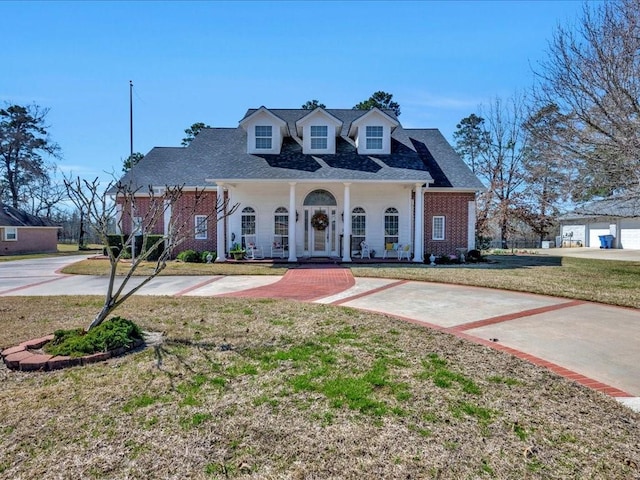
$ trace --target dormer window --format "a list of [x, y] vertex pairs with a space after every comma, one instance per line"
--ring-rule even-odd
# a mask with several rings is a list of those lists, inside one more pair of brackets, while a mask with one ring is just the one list
[[350, 125], [348, 134], [355, 142], [357, 149], [359, 155], [387, 155], [391, 153], [391, 147], [392, 143], [391, 138], [393, 130], [399, 126], [399, 122], [379, 109], [375, 107], [354, 120]]
[[326, 150], [328, 143], [327, 139], [328, 137], [328, 126], [316, 126], [312, 125], [310, 128], [310, 145], [312, 150]]
[[255, 149], [272, 149], [272, 126], [268, 125], [255, 125]]
[[381, 150], [383, 147], [383, 126], [366, 126], [366, 150]]

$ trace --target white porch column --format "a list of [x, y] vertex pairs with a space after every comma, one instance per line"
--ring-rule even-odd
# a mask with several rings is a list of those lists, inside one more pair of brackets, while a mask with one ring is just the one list
[[423, 194], [422, 183], [415, 183], [415, 200], [414, 243], [414, 256], [413, 261], [417, 263], [423, 263], [424, 240], [423, 238], [424, 228], [423, 224], [424, 214], [424, 198]]
[[214, 262], [226, 262], [224, 247], [225, 243], [225, 216], [226, 210], [218, 212], [218, 208], [224, 201], [224, 187], [222, 183], [217, 183], [216, 200], [216, 210], [215, 215], [217, 215], [216, 232], [216, 236], [217, 240], [216, 245], [217, 257]]
[[115, 227], [115, 233], [118, 234], [123, 234], [122, 228], [123, 214], [123, 205], [117, 202], [116, 206]]
[[164, 200], [164, 204], [163, 225], [164, 223], [163, 231], [165, 238], [165, 249], [169, 238], [172, 215], [172, 206], [171, 202], [167, 199]]
[[344, 228], [343, 239], [343, 255], [342, 262], [351, 262], [351, 232], [352, 234], [350, 199], [350, 183], [344, 183], [344, 201], [343, 199], [344, 213], [343, 224]]
[[467, 238], [468, 245], [468, 251], [476, 248], [475, 244], [476, 238], [476, 233], [475, 229], [476, 225], [476, 201], [468, 201], [468, 240]]
[[288, 229], [289, 244], [288, 248], [289, 253], [288, 262], [297, 262], [296, 233], [296, 215], [295, 192], [296, 182], [289, 182], [289, 206]]

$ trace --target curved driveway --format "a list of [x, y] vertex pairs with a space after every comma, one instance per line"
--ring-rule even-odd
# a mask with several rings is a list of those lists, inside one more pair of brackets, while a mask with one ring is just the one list
[[[293, 268], [283, 276], [158, 276], [139, 292], [143, 295], [264, 297], [288, 298], [337, 305], [384, 313], [456, 335], [514, 355], [547, 368], [561, 375], [615, 397], [640, 412], [640, 311], [581, 301], [474, 287], [372, 278], [353, 278], [347, 268]], [[49, 295], [103, 295], [106, 287], [106, 277], [65, 275], [59, 273], [61, 267], [87, 257], [76, 256], [0, 262], [0, 296]]]

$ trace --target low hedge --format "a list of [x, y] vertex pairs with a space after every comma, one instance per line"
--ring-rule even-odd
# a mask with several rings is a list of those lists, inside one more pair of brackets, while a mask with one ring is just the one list
[[[120, 254], [126, 241], [126, 236], [121, 234], [113, 234], [107, 236], [108, 249], [110, 247], [115, 256]], [[164, 251], [164, 242], [160, 242], [158, 246], [149, 253], [147, 260], [152, 261], [156, 261]], [[164, 239], [163, 235], [147, 235], [146, 238], [144, 251], [150, 250], [157, 241]], [[135, 236], [135, 249], [136, 255], [143, 251], [143, 241], [145, 237], [141, 235]], [[131, 258], [131, 246], [129, 245], [123, 255], [126, 258]], [[107, 256], [107, 245], [103, 249], [103, 254]]]

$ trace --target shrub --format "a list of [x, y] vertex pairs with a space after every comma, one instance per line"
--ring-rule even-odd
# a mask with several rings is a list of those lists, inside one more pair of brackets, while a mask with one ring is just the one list
[[202, 263], [207, 263], [207, 255], [211, 254], [212, 258], [212, 262], [213, 261], [217, 258], [217, 255], [215, 251], [206, 251], [206, 250], [202, 252], [200, 257]]
[[152, 249], [153, 245], [158, 241], [164, 238], [163, 235], [147, 235], [145, 245], [145, 250], [151, 250], [146, 260], [152, 261], [156, 261], [164, 251], [164, 242], [160, 242], [156, 247]]
[[[114, 255], [117, 256], [121, 251], [123, 247], [124, 239], [123, 235], [117, 234], [112, 235], [107, 235], [107, 243], [108, 247], [112, 250]], [[103, 255], [107, 256], [107, 248], [106, 245], [103, 249]]]
[[[122, 250], [126, 239], [124, 235], [119, 234], [107, 235], [107, 243], [116, 257]], [[164, 242], [161, 242], [157, 247], [152, 250], [146, 260], [154, 261], [158, 259], [164, 250]], [[157, 241], [164, 237], [161, 235], [147, 235], [145, 243], [145, 251], [151, 249]], [[136, 257], [143, 249], [143, 242], [144, 238], [141, 234], [135, 237], [135, 247]], [[131, 248], [130, 244], [122, 254], [123, 259], [131, 258]], [[107, 247], [103, 247], [103, 255], [107, 256]]]
[[181, 252], [177, 255], [177, 259], [180, 261], [188, 263], [198, 263], [200, 260], [200, 255], [194, 250], [189, 249]]
[[468, 262], [470, 262], [474, 263], [482, 261], [482, 256], [480, 251], [476, 249], [475, 249], [468, 251], [466, 258]]
[[441, 265], [446, 265], [458, 263], [458, 258], [454, 255], [440, 255], [436, 260], [436, 264]]
[[114, 317], [87, 332], [82, 329], [58, 330], [54, 332], [54, 339], [43, 347], [47, 354], [54, 355], [71, 356], [75, 357], [122, 348], [130, 348], [138, 340], [142, 340], [142, 332], [139, 326], [129, 320], [119, 317]]

